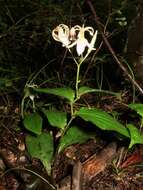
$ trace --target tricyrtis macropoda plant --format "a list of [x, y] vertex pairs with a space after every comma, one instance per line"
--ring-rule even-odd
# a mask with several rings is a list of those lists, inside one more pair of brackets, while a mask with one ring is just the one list
[[[82, 143], [96, 135], [90, 133], [84, 132], [84, 126], [82, 130], [79, 126], [73, 125], [75, 118], [79, 117], [86, 122], [86, 121], [90, 122], [94, 125], [102, 130], [114, 131], [118, 133], [124, 137], [130, 139], [130, 148], [135, 144], [139, 143], [143, 143], [143, 137], [135, 126], [131, 124], [125, 126], [106, 112], [100, 109], [87, 107], [86, 106], [77, 108], [76, 104], [84, 94], [91, 93], [101, 92], [101, 90], [88, 87], [89, 86], [80, 86], [80, 73], [81, 67], [84, 62], [91, 52], [95, 50], [95, 44], [97, 37], [97, 33], [92, 27], [81, 25], [83, 26], [76, 25], [70, 28], [64, 24], [59, 24], [52, 32], [53, 39], [59, 42], [72, 54], [74, 65], [76, 66], [75, 83], [75, 88], [73, 89], [69, 87], [55, 88], [40, 88], [35, 85], [26, 85], [25, 90], [25, 95], [22, 102], [22, 110], [23, 122], [26, 129], [32, 133], [27, 134], [26, 140], [27, 148], [31, 156], [40, 159], [47, 171], [50, 176], [51, 174], [51, 167], [54, 160], [56, 154], [64, 150], [68, 146], [75, 143]], [[35, 105], [34, 98], [38, 95], [36, 94], [50, 94], [56, 96], [63, 99], [65, 103], [69, 105], [70, 111], [67, 112], [63, 110], [57, 110], [56, 107], [49, 107], [47, 108], [40, 106]], [[23, 113], [24, 109], [24, 102], [27, 97], [32, 101], [33, 109], [32, 113]], [[49, 132], [49, 128], [43, 130], [43, 121], [45, 117], [51, 126]], [[52, 131], [55, 127], [58, 131], [57, 136], [53, 136], [53, 131]], [[54, 143], [57, 138], [58, 140], [58, 145], [55, 151], [54, 149]], [[109, 91], [103, 91], [103, 92], [118, 96], [118, 93], [114, 93]], [[75, 47], [77, 55], [73, 57], [73, 50]], [[88, 35], [88, 39], [84, 36]]]

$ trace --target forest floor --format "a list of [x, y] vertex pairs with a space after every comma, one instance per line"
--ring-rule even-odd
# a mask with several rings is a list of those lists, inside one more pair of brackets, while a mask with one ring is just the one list
[[[57, 158], [53, 166], [53, 182], [56, 186], [57, 190], [128, 190], [143, 190], [143, 146], [139, 145], [128, 151], [126, 144], [110, 140], [110, 142], [99, 138], [100, 139], [92, 139], [83, 144], [78, 144], [72, 145], [65, 149]], [[0, 105], [0, 190], [28, 190], [33, 189], [52, 190], [52, 187], [47, 182], [52, 183], [39, 160], [30, 158], [26, 150], [25, 139], [25, 135], [26, 133], [22, 127], [19, 105], [15, 100], [10, 100], [8, 96], [8, 101], [5, 99], [1, 100]], [[42, 179], [48, 180], [46, 182]]]

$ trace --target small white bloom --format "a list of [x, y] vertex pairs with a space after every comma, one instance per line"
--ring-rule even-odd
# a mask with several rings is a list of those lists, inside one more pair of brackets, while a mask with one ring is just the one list
[[52, 32], [52, 35], [55, 40], [60, 42], [64, 45], [62, 46], [66, 46], [66, 47], [70, 44], [69, 35], [69, 27], [67, 25], [61, 24], [55, 28]]
[[76, 49], [77, 53], [79, 56], [84, 52], [86, 47], [87, 47], [91, 50], [95, 50], [96, 49], [92, 47], [92, 43], [91, 45], [85, 37], [85, 32], [89, 32], [89, 33], [92, 37], [94, 33], [94, 29], [91, 27], [84, 27], [84, 24], [82, 27], [78, 25], [75, 26], [71, 28], [72, 32], [72, 33], [76, 33], [77, 30], [77, 40], [73, 42], [73, 43], [68, 46], [68, 48], [70, 48], [76, 45]]

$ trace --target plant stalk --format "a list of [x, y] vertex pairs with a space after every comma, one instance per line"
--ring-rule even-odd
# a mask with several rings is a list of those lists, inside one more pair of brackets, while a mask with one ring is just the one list
[[80, 78], [79, 80], [80, 68], [81, 64], [77, 64], [77, 68], [76, 79], [76, 83], [75, 87], [76, 93], [76, 99], [80, 98], [79, 97], [79, 88]]

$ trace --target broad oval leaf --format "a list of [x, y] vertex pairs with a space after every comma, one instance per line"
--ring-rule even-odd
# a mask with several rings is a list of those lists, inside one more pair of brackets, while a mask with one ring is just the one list
[[143, 134], [141, 134], [141, 133], [137, 127], [132, 124], [128, 124], [127, 127], [128, 128], [130, 133], [131, 139], [129, 147], [130, 149], [133, 145], [138, 144], [143, 144]]
[[43, 112], [46, 116], [51, 126], [59, 128], [64, 129], [67, 124], [67, 113], [58, 111], [54, 111], [42, 109], [44, 110], [42, 110]]
[[134, 104], [129, 104], [128, 107], [135, 111], [142, 117], [143, 117], [143, 104], [137, 103], [132, 103]]
[[95, 92], [95, 89], [85, 86], [83, 86], [79, 88], [79, 96], [81, 96], [87, 93], [94, 92]]
[[51, 167], [53, 156], [54, 151], [53, 138], [51, 134], [49, 133], [44, 132], [40, 135], [36, 136], [28, 135], [26, 138], [26, 144], [28, 151], [31, 156], [32, 157], [36, 157], [34, 158], [40, 159], [41, 163], [42, 162], [48, 173], [49, 175], [51, 172]]
[[78, 143], [80, 144], [85, 142], [89, 139], [95, 137], [95, 134], [93, 133], [89, 133], [80, 128], [76, 126], [71, 126], [67, 131], [63, 137], [61, 139], [59, 143], [59, 147], [58, 151], [60, 152], [64, 150], [67, 146]]
[[68, 87], [62, 88], [37, 88], [33, 87], [33, 90], [40, 93], [52, 94], [55, 95], [65, 98], [71, 102], [73, 102], [75, 97], [75, 93], [74, 90]]
[[78, 116], [85, 120], [86, 121], [92, 122], [94, 124], [98, 127], [104, 130], [108, 130], [115, 131], [127, 137], [130, 137], [129, 133], [127, 128], [126, 128], [119, 122], [107, 113], [99, 109], [91, 108], [81, 108], [80, 110], [76, 112], [76, 116]]
[[79, 96], [81, 96], [85, 94], [94, 92], [97, 93], [110, 94], [117, 97], [118, 98], [122, 97], [121, 96], [121, 94], [119, 93], [114, 92], [100, 89], [96, 89], [85, 86], [83, 86], [79, 88]]
[[29, 115], [25, 116], [24, 121], [23, 119], [23, 123], [26, 129], [38, 135], [40, 135], [42, 130], [42, 120], [43, 120], [41, 116], [36, 112], [37, 113], [33, 113]]

